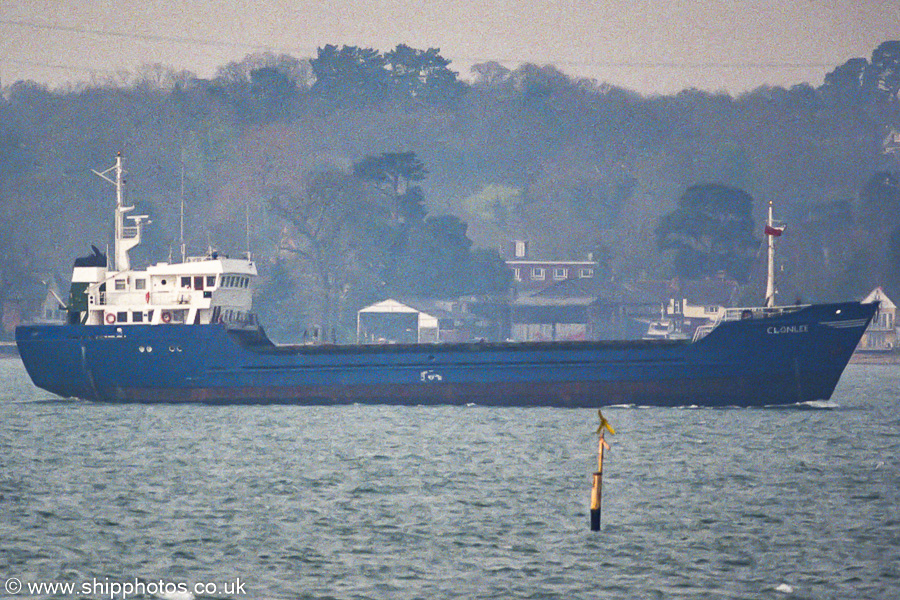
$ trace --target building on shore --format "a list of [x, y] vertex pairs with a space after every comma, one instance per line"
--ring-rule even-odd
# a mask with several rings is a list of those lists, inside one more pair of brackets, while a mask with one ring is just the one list
[[866, 303], [879, 302], [879, 307], [871, 322], [863, 335], [857, 348], [857, 352], [898, 352], [897, 311], [897, 306], [885, 293], [881, 287], [877, 287], [861, 302]]

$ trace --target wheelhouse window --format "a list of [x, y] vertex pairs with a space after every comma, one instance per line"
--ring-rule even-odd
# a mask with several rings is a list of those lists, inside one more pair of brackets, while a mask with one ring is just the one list
[[531, 280], [544, 280], [545, 276], [545, 272], [543, 268], [533, 268], [531, 272]]
[[206, 287], [211, 288], [215, 287], [216, 277], [215, 275], [209, 275], [207, 276], [206, 277]]
[[140, 323], [143, 322], [143, 313], [138, 311], [139, 312], [133, 312], [132, 315], [132, 322], [136, 323]]
[[181, 287], [184, 288], [188, 288], [188, 290], [191, 286], [191, 277], [187, 276], [183, 276], [182, 278], [181, 276]]
[[567, 268], [555, 268], [553, 274], [553, 278], [556, 280], [562, 280], [567, 278]]
[[582, 268], [581, 270], [580, 268], [579, 276], [582, 278], [592, 278], [594, 275], [594, 269], [590, 268]]
[[139, 279], [135, 279], [134, 286], [136, 291], [137, 290], [145, 290], [146, 288], [146, 280], [142, 278], [137, 278]]
[[199, 290], [203, 290], [204, 288], [204, 277], [202, 276], [194, 276], [193, 281], [193, 285], [194, 289]]
[[116, 313], [116, 322], [123, 323], [127, 322], [127, 312], [123, 311]]
[[126, 283], [125, 279], [116, 279], [115, 282], [115, 290], [125, 290], [126, 288]]

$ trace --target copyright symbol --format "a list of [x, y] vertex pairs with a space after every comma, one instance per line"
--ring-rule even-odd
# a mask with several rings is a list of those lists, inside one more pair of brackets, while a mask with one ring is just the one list
[[20, 580], [16, 578], [8, 578], [5, 583], [5, 591], [9, 594], [17, 595], [22, 589], [22, 584]]

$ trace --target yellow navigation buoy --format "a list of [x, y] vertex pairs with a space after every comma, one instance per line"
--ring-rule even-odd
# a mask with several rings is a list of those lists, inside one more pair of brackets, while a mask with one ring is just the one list
[[604, 451], [611, 448], [604, 438], [605, 430], [611, 434], [615, 434], [615, 430], [603, 416], [602, 411], [598, 410], [598, 414], [600, 422], [596, 432], [599, 436], [598, 445], [598, 469], [593, 475], [593, 480], [590, 509], [591, 515], [590, 519], [592, 531], [600, 531], [602, 478]]

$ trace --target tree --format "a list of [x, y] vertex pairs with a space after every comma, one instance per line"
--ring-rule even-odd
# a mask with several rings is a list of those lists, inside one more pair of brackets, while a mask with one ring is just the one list
[[509, 284], [508, 273], [504, 264], [500, 274], [498, 266], [499, 256], [493, 251], [495, 262], [491, 256], [470, 251], [474, 242], [467, 236], [468, 224], [452, 215], [426, 216], [424, 192], [415, 182], [422, 181], [428, 173], [424, 163], [412, 152], [371, 155], [354, 165], [354, 173], [360, 180], [372, 183], [386, 202], [389, 219], [386, 230], [394, 234], [383, 239], [387, 243], [382, 278], [391, 294], [446, 298], [475, 293], [484, 294], [504, 293]]
[[475, 83], [486, 87], [495, 86], [508, 82], [512, 71], [494, 60], [488, 62], [473, 65], [470, 70], [475, 76]]
[[867, 261], [863, 274], [857, 275], [869, 289], [875, 285], [886, 282], [893, 291], [900, 282], [900, 217], [900, 172], [880, 171], [873, 174], [860, 191], [860, 215], [859, 222], [866, 225], [865, 238], [857, 244], [859, 256]]
[[373, 251], [364, 241], [379, 238], [373, 232], [365, 230], [374, 222], [370, 214], [372, 207], [357, 179], [339, 171], [322, 171], [305, 176], [298, 187], [283, 186], [270, 191], [270, 207], [272, 212], [284, 220], [290, 227], [283, 232], [279, 247], [280, 252], [301, 259], [311, 276], [312, 284], [308, 300], [314, 307], [310, 312], [318, 316], [320, 325], [328, 332], [341, 324], [345, 302], [352, 287], [365, 278], [367, 273], [372, 271]]
[[860, 209], [862, 220], [868, 224], [880, 239], [877, 241], [884, 241], [888, 233], [900, 224], [900, 173], [885, 171], [878, 171], [872, 175], [862, 188], [860, 195]]
[[885, 275], [886, 282], [890, 288], [889, 291], [895, 298], [900, 291], [900, 225], [891, 234], [888, 241], [887, 264]]
[[441, 57], [438, 48], [430, 48], [426, 50], [418, 50], [400, 43], [394, 50], [385, 53], [386, 64], [390, 71], [392, 96], [400, 102], [417, 101], [442, 105], [448, 105], [460, 98], [465, 91], [465, 85], [457, 79], [457, 73], [449, 69], [450, 60]]
[[265, 271], [260, 272], [262, 285], [255, 290], [254, 299], [254, 307], [261, 323], [264, 323], [267, 331], [281, 341], [301, 341], [301, 333], [317, 318], [308, 314], [308, 305], [298, 292], [298, 286], [303, 283], [297, 279], [298, 270], [294, 268], [293, 260], [294, 256], [276, 256], [271, 264], [259, 263], [261, 268], [267, 267]]
[[[427, 170], [422, 162], [411, 152], [403, 153], [384, 153], [379, 156], [368, 156], [353, 166], [353, 172], [359, 180], [371, 183], [378, 191], [386, 206], [386, 211], [389, 216], [383, 239], [388, 265], [397, 265], [404, 260], [404, 254], [408, 252], [409, 238], [412, 230], [421, 225], [426, 213], [424, 206], [424, 194], [420, 187], [411, 183], [423, 180], [427, 174]], [[382, 277], [384, 281], [395, 281], [402, 268], [389, 266]]]
[[314, 94], [338, 106], [377, 104], [385, 100], [390, 84], [390, 74], [386, 67], [386, 60], [377, 50], [346, 45], [340, 48], [331, 44], [317, 50], [317, 58], [309, 60], [316, 80], [311, 89]]
[[826, 74], [822, 90], [824, 95], [839, 103], [845, 104], [858, 103], [864, 100], [863, 94], [866, 74], [868, 67], [868, 61], [864, 58], [853, 58], [835, 68], [832, 72]]
[[512, 272], [496, 249], [474, 249], [471, 254], [472, 258], [472, 280], [471, 292], [477, 295], [492, 297], [507, 297], [512, 281]]
[[263, 69], [271, 69], [280, 73], [293, 82], [296, 87], [306, 89], [312, 82], [313, 76], [308, 60], [300, 60], [285, 54], [276, 55], [270, 52], [249, 54], [239, 62], [230, 62], [218, 69], [216, 75], [216, 79], [228, 87], [244, 87], [251, 81], [253, 72]]
[[301, 90], [307, 90], [311, 74], [308, 61], [301, 62], [291, 56], [268, 53], [258, 53], [249, 55], [239, 62], [232, 62], [220, 68], [210, 87], [213, 96], [220, 95], [243, 120], [254, 123], [261, 123], [287, 119], [296, 110], [301, 94]]
[[447, 298], [470, 292], [469, 287], [472, 280], [472, 267], [470, 253], [472, 242], [466, 235], [467, 225], [454, 216], [427, 217], [421, 224], [411, 229], [406, 246], [397, 258], [396, 265], [387, 265], [389, 274], [384, 278], [399, 295], [409, 295], [436, 298]]
[[867, 83], [871, 89], [872, 94], [877, 98], [892, 102], [900, 102], [900, 41], [886, 41], [879, 45], [873, 52], [869, 73], [867, 73]]
[[418, 186], [411, 185], [411, 183], [424, 180], [428, 173], [422, 161], [412, 152], [383, 153], [379, 156], [368, 156], [353, 165], [353, 172], [358, 178], [373, 183], [388, 201], [392, 223], [401, 224], [423, 218], [425, 214], [424, 205], [424, 195]]
[[0, 124], [0, 176], [4, 181], [11, 178], [17, 179], [21, 176], [21, 172], [25, 167], [27, 162], [20, 134], [18, 132], [4, 124]]
[[900, 41], [885, 41], [874, 50], [870, 62], [863, 58], [852, 58], [826, 75], [822, 90], [825, 95], [843, 103], [860, 102], [867, 100], [894, 102], [900, 101]]
[[740, 282], [746, 282], [760, 242], [753, 236], [752, 197], [742, 190], [718, 184], [703, 184], [690, 187], [680, 198], [676, 210], [662, 217], [656, 230], [657, 246], [660, 251], [675, 250], [674, 265], [677, 276], [687, 278], [710, 277], [722, 271]]
[[253, 101], [253, 112], [257, 121], [266, 121], [283, 119], [289, 115], [298, 94], [297, 83], [287, 75], [276, 68], [268, 67], [259, 68], [250, 72], [250, 94]]
[[408, 295], [435, 298], [452, 298], [464, 295], [504, 296], [508, 291], [512, 275], [496, 250], [472, 249], [473, 243], [467, 236], [468, 225], [457, 217], [450, 215], [440, 215], [426, 218], [411, 229], [407, 246], [394, 263], [386, 265], [388, 272], [385, 279], [392, 291], [399, 295]]

